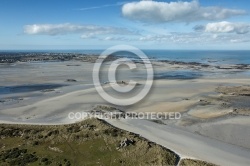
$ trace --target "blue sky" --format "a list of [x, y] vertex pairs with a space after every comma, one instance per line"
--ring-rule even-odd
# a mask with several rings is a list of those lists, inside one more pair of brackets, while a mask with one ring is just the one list
[[0, 50], [13, 49], [101, 49], [118, 44], [129, 44], [144, 49], [239, 49], [249, 49], [250, 41], [250, 2], [247, 0], [219, 0], [167, 1], [154, 1], [150, 0], [146, 1], [115, 1], [111, 0], [99, 1], [95, 0], [91, 1], [47, 0], [40, 1], [28, 0], [0, 0]]

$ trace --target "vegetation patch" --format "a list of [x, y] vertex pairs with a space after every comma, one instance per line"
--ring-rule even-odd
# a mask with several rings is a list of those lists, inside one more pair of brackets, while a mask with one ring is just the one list
[[203, 161], [191, 159], [182, 159], [180, 162], [179, 166], [216, 166], [216, 165]]
[[40, 126], [30, 125], [12, 125], [0, 124], [0, 165], [24, 165], [59, 165], [63, 166], [78, 165], [149, 165], [177, 165], [179, 158], [175, 153], [161, 146], [147, 140], [137, 135], [114, 127], [101, 120], [95, 119], [88, 119], [79, 123], [67, 125]]

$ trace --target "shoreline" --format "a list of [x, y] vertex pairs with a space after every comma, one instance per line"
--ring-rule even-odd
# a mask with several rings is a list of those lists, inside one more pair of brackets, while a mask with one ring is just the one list
[[[85, 53], [67, 53], [45, 52], [1, 52], [0, 50], [0, 65], [14, 65], [17, 63], [39, 63], [62, 62], [82, 62], [95, 63], [99, 56], [99, 54]], [[229, 64], [225, 63], [221, 63], [217, 64], [216, 62], [219, 62], [219, 60], [211, 60], [207, 59], [207, 62], [202, 62], [193, 60], [193, 61], [186, 60], [170, 59], [165, 59], [157, 58], [153, 55], [150, 55], [150, 61], [156, 65], [158, 65], [165, 64], [175, 66], [173, 67], [177, 69], [180, 68], [186, 68], [198, 70], [203, 69], [210, 69], [214, 70], [215, 69], [223, 71], [224, 70], [250, 70], [250, 64], [241, 63]], [[109, 61], [113, 61], [120, 57], [119, 55], [111, 55], [104, 61], [108, 62]], [[137, 59], [132, 60], [136, 63], [140, 63], [142, 62], [138, 59]], [[79, 66], [77, 65], [71, 65], [74, 66]]]

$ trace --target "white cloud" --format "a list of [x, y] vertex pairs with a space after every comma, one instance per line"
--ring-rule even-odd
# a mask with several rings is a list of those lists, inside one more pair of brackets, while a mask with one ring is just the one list
[[107, 36], [103, 38], [99, 38], [99, 40], [104, 41], [120, 41], [124, 42], [137, 41], [137, 39], [133, 37], [129, 36], [131, 37], [116, 36]]
[[171, 41], [171, 35], [145, 35], [147, 36], [143, 36], [139, 38], [139, 41], [149, 41], [160, 42], [167, 41]]
[[[233, 23], [229, 25], [234, 28], [227, 28], [226, 23], [222, 24], [224, 28], [219, 28], [221, 24], [211, 24], [211, 23], [204, 26], [200, 25], [197, 30], [204, 32], [217, 32], [215, 33], [207, 33], [187, 32], [183, 33], [177, 32], [167, 32], [157, 33], [157, 34], [152, 31], [147, 32], [143, 32], [143, 34], [139, 34], [134, 31], [131, 31], [125, 28], [109, 27], [104, 27], [93, 25], [85, 25], [63, 24], [40, 24], [28, 25], [24, 27], [24, 33], [32, 35], [57, 35], [74, 34], [80, 34], [82, 39], [93, 39], [96, 41], [107, 41], [134, 43], [152, 43], [171, 44], [175, 43], [180, 44], [196, 44], [233, 43], [237, 43], [250, 42], [250, 34], [240, 35], [236, 33], [244, 33], [248, 31], [242, 27], [247, 27], [248, 24], [239, 24]], [[214, 26], [207, 26], [211, 28], [206, 28], [207, 25], [217, 25], [215, 29]], [[217, 33], [219, 32], [232, 32], [230, 33]]]
[[100, 38], [100, 40], [111, 41], [125, 41], [129, 40], [129, 39], [122, 37], [106, 36], [108, 37], [102, 38], [104, 39]]
[[132, 35], [136, 34], [136, 33], [125, 28], [113, 27], [105, 27], [94, 25], [78, 25], [67, 23], [63, 24], [38, 24], [28, 25], [24, 26], [24, 33], [31, 35], [57, 35], [74, 34], [78, 34], [78, 33], [82, 34], [81, 38], [86, 38], [90, 37], [91, 38], [95, 36], [96, 35], [115, 34], [124, 35]]
[[164, 43], [169, 44], [173, 43], [182, 44], [202, 44], [213, 44], [218, 43], [216, 44], [235, 43], [241, 43], [250, 42], [250, 36], [247, 34], [243, 36], [240, 36], [236, 34], [212, 34], [212, 35], [208, 33], [197, 33], [193, 32], [187, 33], [180, 33], [172, 32], [172, 33], [165, 35], [148, 35], [142, 36], [136, 40], [143, 42], [149, 42]]
[[114, 40], [114, 38], [109, 36], [107, 37], [106, 37], [102, 40], [106, 40], [106, 41], [110, 40]]
[[122, 8], [122, 12], [123, 16], [130, 19], [135, 20], [146, 22], [157, 22], [161, 23], [174, 21], [181, 22], [190, 22], [202, 20], [220, 20], [232, 17], [232, 16], [243, 15], [247, 12], [243, 10], [231, 9], [223, 8], [214, 6], [206, 7], [202, 7], [197, 0], [194, 0], [190, 2], [184, 2], [180, 1], [167, 3], [168, 2], [148, 1], [144, 1], [125, 3]]
[[230, 42], [233, 43], [243, 43], [250, 42], [250, 39], [231, 39]]
[[139, 38], [139, 41], [148, 42], [152, 42], [169, 43], [190, 43], [199, 42], [203, 40], [205, 36], [195, 33], [169, 33], [171, 34], [163, 35], [149, 35], [143, 36]]
[[85, 11], [88, 10], [98, 9], [110, 7], [116, 6], [120, 6], [124, 4], [126, 2], [118, 2], [113, 4], [108, 4], [99, 6], [85, 7], [77, 10]]
[[193, 28], [197, 31], [200, 31], [212, 33], [230, 33], [245, 34], [249, 32], [250, 28], [250, 24], [244, 23], [235, 23], [223, 21], [221, 22], [209, 23], [205, 25], [198, 25], [195, 27]]
[[96, 34], [90, 33], [88, 34], [81, 35], [81, 38], [84, 39], [90, 39], [93, 38], [91, 39], [95, 38]]

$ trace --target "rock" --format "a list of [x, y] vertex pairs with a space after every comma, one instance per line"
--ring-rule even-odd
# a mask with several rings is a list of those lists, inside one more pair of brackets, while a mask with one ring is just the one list
[[49, 145], [49, 149], [56, 152], [62, 153], [64, 151], [61, 150], [57, 147], [50, 147]]
[[45, 90], [41, 90], [41, 92], [51, 92], [56, 90], [53, 89], [43, 89]]
[[121, 148], [126, 147], [130, 145], [134, 144], [134, 140], [131, 140], [127, 138], [124, 139], [124, 140], [120, 142], [120, 144], [118, 148]]
[[73, 79], [67, 79], [67, 82], [77, 82], [77, 80]]

